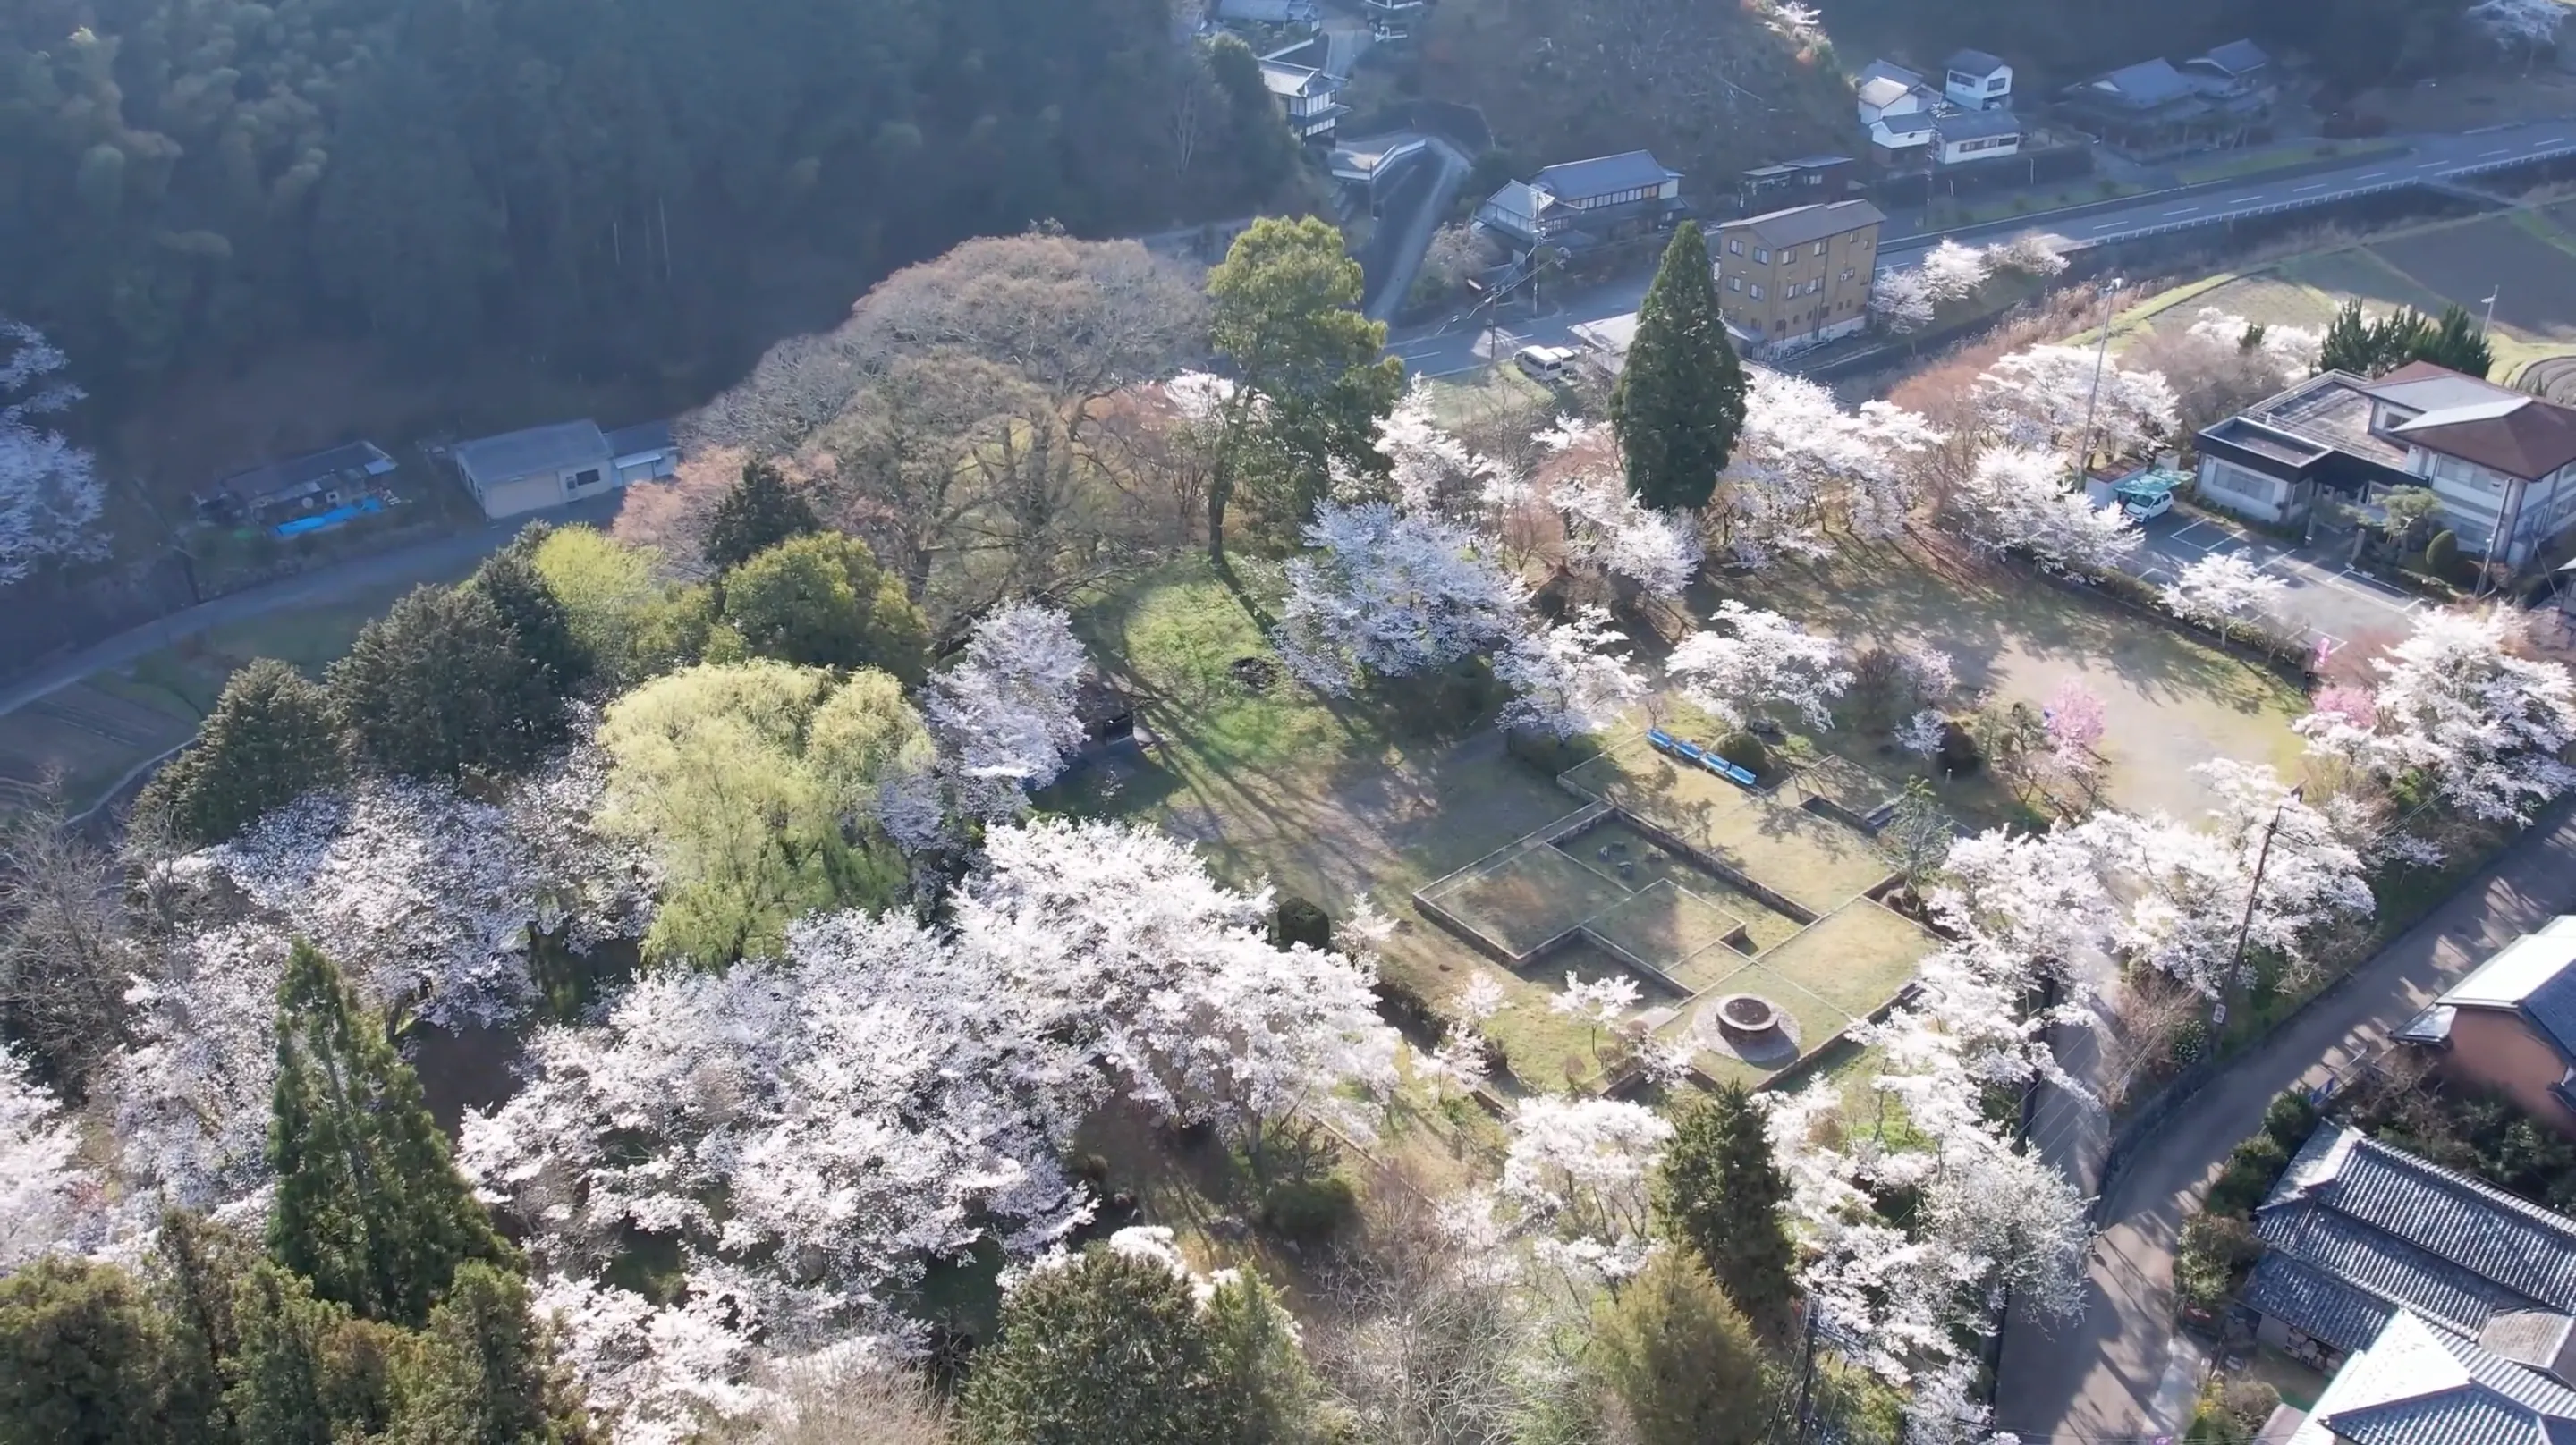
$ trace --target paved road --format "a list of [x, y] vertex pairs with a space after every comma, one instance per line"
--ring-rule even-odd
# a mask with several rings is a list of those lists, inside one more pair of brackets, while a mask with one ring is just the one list
[[[2488, 171], [2540, 159], [2576, 154], [2576, 117], [2398, 139], [2405, 151], [2287, 175], [2218, 181], [1890, 240], [1881, 250], [1881, 269], [1911, 264], [1941, 239], [1984, 243], [2038, 229], [2057, 234], [2078, 247], [2105, 244], [2327, 204], [2360, 196], [2430, 185], [2463, 186]], [[1642, 275], [1553, 298], [1544, 315], [1505, 317], [1499, 335], [1480, 330], [1477, 322], [1430, 324], [1396, 338], [1388, 349], [1416, 372], [1435, 376], [1470, 370], [1526, 344], [1579, 345], [1579, 328], [1635, 312], [1650, 276]]]
[[2143, 542], [2127, 569], [2156, 585], [2171, 582], [2180, 568], [2210, 553], [2241, 553], [2260, 570], [2285, 581], [2280, 607], [2283, 618], [2299, 628], [2312, 646], [2322, 645], [2329, 654], [2357, 644], [2365, 649], [2397, 638], [2411, 628], [2413, 614], [2428, 603], [2416, 595], [2343, 565], [2325, 554], [2331, 544], [2303, 550], [2225, 521], [2196, 519], [2175, 511], [2142, 524]]
[[2359, 970], [2348, 983], [2224, 1071], [2172, 1117], [2120, 1175], [2100, 1212], [2106, 1226], [2094, 1249], [2085, 1315], [2051, 1333], [2018, 1321], [2006, 1332], [1995, 1415], [1996, 1428], [2017, 1432], [2032, 1445], [2135, 1441], [2186, 1427], [2198, 1373], [2197, 1351], [2173, 1327], [2172, 1256], [2182, 1216], [2215, 1177], [2229, 1149], [2259, 1128], [2269, 1100], [2294, 1084], [2312, 1087], [2384, 1044], [2387, 1032], [2496, 950], [2560, 912], [2576, 911], [2576, 805], [2561, 805], [2476, 880]]
[[330, 601], [369, 590], [461, 577], [539, 516], [560, 523], [605, 521], [615, 516], [618, 504], [614, 493], [538, 514], [516, 517], [465, 532], [426, 539], [381, 553], [356, 558], [214, 599], [111, 637], [0, 686], [0, 714], [11, 712], [105, 670], [126, 666], [183, 638], [280, 610]]

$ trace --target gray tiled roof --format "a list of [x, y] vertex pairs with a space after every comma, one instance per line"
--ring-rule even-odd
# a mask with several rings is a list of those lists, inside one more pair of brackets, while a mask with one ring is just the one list
[[2092, 82], [2085, 88], [2104, 93], [2130, 106], [2141, 109], [2150, 108], [2194, 95], [2194, 87], [2171, 63], [2159, 57], [2116, 70]]
[[2271, 1250], [2304, 1263], [2379, 1298], [2402, 1303], [2455, 1330], [2475, 1336], [2485, 1325], [2494, 1303], [2494, 1291], [2486, 1281], [2396, 1237], [2315, 1204], [2301, 1203], [2264, 1210], [2258, 1217], [2258, 1232]]
[[1660, 185], [1677, 176], [1645, 150], [1634, 151], [1547, 166], [1538, 172], [1532, 183], [1569, 202]]
[[2009, 111], [1986, 110], [1982, 111], [1964, 111], [1935, 117], [1932, 124], [1935, 132], [1944, 143], [1960, 141], [2019, 135], [2023, 128], [2019, 119]]
[[2198, 59], [2232, 75], [2242, 75], [2269, 65], [2271, 59], [2264, 50], [2249, 40], [2237, 40], [2214, 48]]
[[606, 433], [605, 440], [612, 457], [626, 457], [648, 452], [672, 450], [676, 448], [671, 423], [663, 420], [640, 423]]
[[1951, 56], [1945, 64], [1948, 70], [1984, 77], [2005, 67], [2005, 63], [2000, 58], [1989, 53], [1973, 49], [1962, 49]]
[[1885, 222], [1886, 216], [1866, 200], [1851, 200], [1829, 203], [1814, 203], [1720, 224], [1720, 233], [1739, 232], [1749, 233], [1767, 247], [1778, 248], [1798, 246]]
[[[2316, 1155], [2323, 1167], [2308, 1175], [2287, 1198], [2279, 1189], [2265, 1210], [2303, 1198], [2387, 1233], [2531, 1301], [2564, 1312], [2576, 1312], [2576, 1221], [2526, 1202], [2482, 1182], [2442, 1168], [2338, 1126], [2325, 1125], [2301, 1152], [2301, 1161]], [[2295, 1160], [2282, 1188], [2289, 1191], [2301, 1174]]]
[[2576, 1440], [2576, 1390], [2400, 1311], [2366, 1347], [2349, 1358], [2321, 1394], [2296, 1440], [2350, 1441], [2355, 1445], [2568, 1445]]
[[2360, 1349], [2373, 1339], [2397, 1307], [2384, 1299], [2368, 1294], [2284, 1253], [2266, 1253], [2253, 1270], [2241, 1302], [2259, 1314], [2284, 1322], [2344, 1350]]

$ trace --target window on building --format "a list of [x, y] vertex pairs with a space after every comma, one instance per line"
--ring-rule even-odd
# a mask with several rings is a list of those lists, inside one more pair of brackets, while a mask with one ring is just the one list
[[1826, 254], [1827, 242], [1822, 239], [1814, 243], [1813, 255], [1820, 258]]
[[1851, 281], [1854, 277], [1856, 273], [1854, 268], [1846, 267], [1841, 271], [1839, 279], [1845, 282]]
[[1744, 254], [1744, 245], [1741, 237], [1729, 238], [1727, 250], [1732, 254], [1739, 255]]
[[1728, 288], [1733, 291], [1741, 291], [1743, 286], [1742, 277], [1728, 277]]
[[1754, 259], [1757, 264], [1768, 265], [1771, 260], [1771, 255], [1768, 249], [1757, 247], [1754, 253]]
[[1761, 300], [1765, 296], [1762, 284], [1756, 283], [1750, 288], [1750, 297], [1755, 300]]
[[598, 469], [594, 468], [580, 471], [572, 475], [568, 480], [569, 489], [576, 490], [597, 485], [601, 481], [602, 472]]

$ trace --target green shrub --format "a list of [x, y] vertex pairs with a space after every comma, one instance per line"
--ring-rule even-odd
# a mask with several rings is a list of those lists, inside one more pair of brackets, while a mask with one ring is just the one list
[[1263, 1195], [1262, 1218], [1266, 1227], [1279, 1237], [1305, 1246], [1328, 1242], [1357, 1212], [1356, 1193], [1348, 1179], [1337, 1173], [1314, 1179], [1288, 1179], [1272, 1184]]
[[1725, 760], [1743, 768], [1759, 777], [1767, 779], [1771, 770], [1772, 762], [1768, 748], [1759, 738], [1747, 731], [1738, 731], [1725, 736], [1718, 745], [1718, 751]]
[[2453, 576], [2459, 560], [2459, 545], [2455, 532], [2446, 529], [2436, 533], [2425, 548], [2425, 570], [2435, 576], [2446, 580]]
[[2236, 1294], [2242, 1275], [2260, 1256], [2264, 1248], [2249, 1221], [2237, 1215], [2210, 1211], [2193, 1214], [2183, 1225], [2175, 1265], [2177, 1296], [2184, 1307], [2216, 1312]]
[[1271, 942], [1275, 947], [1286, 948], [1302, 943], [1319, 950], [1328, 950], [1331, 946], [1332, 919], [1326, 911], [1310, 900], [1298, 895], [1289, 895], [1282, 898], [1276, 906], [1271, 929]]
[[2209, 1194], [2207, 1206], [2212, 1213], [2247, 1214], [2267, 1195], [2289, 1160], [2289, 1153], [2269, 1133], [2260, 1133], [2238, 1144]]
[[2286, 1154], [2295, 1154], [2314, 1130], [2319, 1120], [2319, 1111], [2304, 1091], [2294, 1088], [2277, 1096], [2266, 1111], [2264, 1132], [2278, 1144]]

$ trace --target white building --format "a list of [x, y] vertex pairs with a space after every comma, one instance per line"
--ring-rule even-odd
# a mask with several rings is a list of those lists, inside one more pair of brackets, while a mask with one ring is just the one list
[[564, 504], [675, 473], [679, 452], [666, 422], [646, 423], [605, 433], [592, 421], [586, 420], [546, 425], [458, 444], [451, 455], [462, 480], [488, 516], [497, 519]]
[[2018, 153], [2023, 137], [2023, 126], [2010, 111], [1999, 110], [1960, 110], [1934, 116], [1932, 122], [1936, 164], [1944, 166], [2002, 158]]
[[1946, 61], [1943, 93], [1948, 102], [1964, 110], [1978, 111], [2010, 108], [2013, 78], [2012, 67], [1994, 55], [1973, 49], [1962, 49]]

